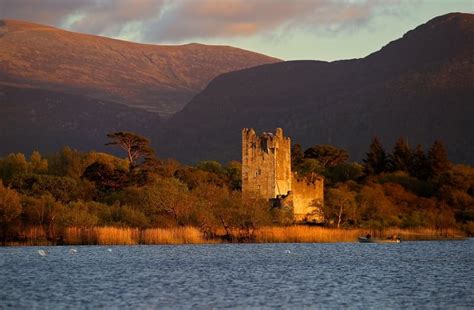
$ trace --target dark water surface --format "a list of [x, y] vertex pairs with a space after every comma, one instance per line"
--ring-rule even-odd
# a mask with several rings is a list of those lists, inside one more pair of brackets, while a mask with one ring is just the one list
[[[30, 309], [85, 308], [224, 308], [228, 307], [245, 308], [358, 308], [362, 309], [413, 308], [421, 309], [444, 308], [474, 309], [474, 239], [463, 241], [435, 242], [408, 242], [397, 244], [259, 244], [106, 247], [100, 246], [60, 247], [0, 247], [0, 308]], [[41, 256], [37, 253], [41, 249], [49, 251], [49, 256]], [[77, 250], [76, 255], [69, 252], [73, 248]]]

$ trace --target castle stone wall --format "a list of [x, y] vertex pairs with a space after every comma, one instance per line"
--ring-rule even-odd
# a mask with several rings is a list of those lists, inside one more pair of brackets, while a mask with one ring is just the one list
[[266, 132], [258, 137], [253, 129], [243, 129], [242, 134], [242, 188], [243, 192], [255, 192], [268, 199], [275, 198], [280, 195], [287, 195], [291, 188], [291, 142], [289, 138], [284, 137], [282, 129], [277, 129], [276, 134]]
[[279, 199], [286, 204], [291, 202], [291, 206], [294, 211], [294, 216], [296, 221], [313, 221], [320, 222], [320, 217], [314, 213], [313, 201], [323, 201], [323, 181], [322, 177], [313, 175], [308, 178], [299, 178], [291, 172], [291, 142], [290, 138], [284, 136], [282, 128], [278, 128], [275, 134], [271, 133], [264, 133], [258, 136], [253, 129], [244, 128], [242, 131], [242, 189], [243, 193], [255, 193], [274, 202]]
[[322, 222], [323, 218], [319, 208], [315, 204], [315, 203], [321, 207], [324, 199], [324, 181], [322, 177], [316, 175], [312, 175], [307, 177], [300, 177], [293, 173], [292, 180], [292, 189], [293, 201], [294, 217], [296, 221], [318, 222]]

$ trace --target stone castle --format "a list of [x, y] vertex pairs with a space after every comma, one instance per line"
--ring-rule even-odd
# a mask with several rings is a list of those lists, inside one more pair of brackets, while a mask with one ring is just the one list
[[295, 221], [319, 222], [322, 220], [320, 206], [322, 205], [324, 197], [323, 184], [323, 178], [319, 176], [314, 175], [307, 177], [299, 177], [296, 173], [292, 173], [291, 166], [291, 141], [289, 137], [285, 137], [281, 128], [277, 128], [276, 133], [263, 133], [258, 137], [253, 129], [244, 128], [242, 131], [242, 190], [244, 194], [249, 193], [255, 193], [273, 202], [273, 204], [292, 208]]

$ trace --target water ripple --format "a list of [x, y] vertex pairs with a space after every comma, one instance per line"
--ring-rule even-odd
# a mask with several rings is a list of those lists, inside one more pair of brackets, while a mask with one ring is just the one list
[[[78, 251], [71, 256], [71, 247], [32, 247], [0, 248], [0, 308], [30, 309], [85, 308], [185, 308], [353, 308], [357, 309], [454, 308], [474, 308], [474, 239], [464, 241], [448, 242], [407, 242], [399, 244], [263, 244], [172, 246], [135, 246], [113, 247], [89, 246], [73, 247]], [[48, 256], [38, 256], [38, 250], [48, 251]]]

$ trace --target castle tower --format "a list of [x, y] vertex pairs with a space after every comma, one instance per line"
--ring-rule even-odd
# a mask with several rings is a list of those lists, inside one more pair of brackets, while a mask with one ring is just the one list
[[244, 128], [242, 131], [242, 193], [255, 193], [273, 202], [278, 201], [280, 206], [284, 205], [293, 209], [293, 217], [296, 222], [319, 222], [323, 221], [321, 209], [324, 197], [324, 180], [321, 176], [313, 175], [301, 177], [291, 171], [291, 143], [290, 138], [285, 137], [281, 128], [277, 128], [276, 133], [263, 133], [258, 137], [253, 129]]
[[259, 193], [262, 197], [270, 199], [284, 195], [288, 195], [291, 190], [291, 143], [290, 138], [285, 137], [281, 128], [277, 129], [275, 134], [271, 133], [267, 133], [257, 136], [254, 130], [246, 128], [242, 130], [242, 190], [244, 193], [249, 192]]

